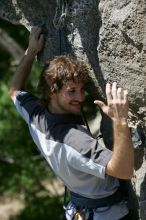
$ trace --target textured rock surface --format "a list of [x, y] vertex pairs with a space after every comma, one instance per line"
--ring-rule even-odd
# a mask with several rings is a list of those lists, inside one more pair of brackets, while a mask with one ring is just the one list
[[[131, 120], [134, 119], [135, 123], [139, 122], [143, 124], [146, 119], [146, 107], [145, 92], [146, 72], [146, 59], [145, 55], [146, 51], [146, 39], [144, 42], [144, 34], [146, 30], [146, 26], [144, 22], [144, 15], [145, 9], [144, 0], [124, 0], [120, 1], [112, 0], [107, 1], [103, 0], [98, 1], [96, 0], [69, 0], [68, 15], [66, 25], [66, 34], [65, 45], [68, 45], [68, 50], [87, 63], [91, 71], [92, 77], [96, 76], [95, 85], [98, 86], [98, 92], [100, 96], [104, 96], [104, 89], [105, 81], [111, 81], [116, 80], [120, 85], [129, 90], [131, 107]], [[44, 31], [46, 35], [46, 44], [40, 58], [41, 63], [44, 63], [47, 59], [59, 54], [60, 54], [59, 31], [54, 27], [53, 22], [56, 11], [56, 1], [50, 0], [51, 1], [44, 0], [42, 5], [42, 0], [27, 0], [23, 1], [19, 0], [0, 0], [0, 17], [6, 19], [15, 24], [20, 23], [30, 30], [33, 25], [44, 25]], [[97, 89], [93, 88], [92, 91], [93, 96], [97, 98]]]
[[[57, 1], [49, 0], [22, 0], [0, 0], [0, 16], [1, 17], [15, 24], [23, 24], [29, 31], [33, 25], [43, 25], [43, 30], [45, 34], [45, 46], [43, 52], [40, 54], [39, 59], [42, 64], [49, 58], [59, 54], [67, 47], [68, 51], [74, 54], [78, 57], [86, 62], [91, 70], [91, 74], [94, 80], [96, 87], [92, 86], [90, 89], [94, 97], [104, 97], [104, 90], [105, 82], [117, 81], [119, 85], [129, 90], [130, 105], [131, 111], [131, 124], [136, 124], [140, 123], [143, 130], [139, 132], [140, 139], [135, 140], [136, 170], [136, 178], [134, 179], [134, 183], [141, 202], [141, 207], [145, 207], [141, 210], [142, 219], [146, 219], [146, 206], [145, 171], [146, 163], [143, 132], [146, 134], [145, 125], [146, 127], [146, 101], [145, 96], [146, 88], [146, 36], [144, 40], [146, 33], [146, 23], [144, 19], [145, 11], [145, 4], [144, 0], [123, 0], [119, 1], [115, 0], [68, 0], [69, 4], [65, 28], [64, 32], [66, 36], [61, 35], [62, 45], [63, 45], [61, 49], [59, 31], [54, 27], [53, 22], [56, 11]], [[109, 133], [109, 129], [103, 125], [107, 135]], [[135, 138], [137, 134], [133, 130], [133, 135]], [[57, 16], [60, 17], [60, 11], [58, 10]], [[98, 88], [98, 95], [97, 95], [97, 86]]]
[[59, 41], [59, 34], [57, 30], [55, 28], [53, 24], [53, 21], [56, 9], [56, 2], [53, 0], [44, 0], [42, 5], [42, 1], [40, 0], [32, 1], [34, 0], [27, 0], [23, 1], [19, 0], [10, 0], [4, 1], [6, 0], [1, 0], [0, 3], [0, 17], [1, 17], [9, 21], [14, 24], [20, 24], [24, 25], [30, 32], [31, 27], [37, 25], [41, 26], [44, 25], [45, 38], [46, 38], [44, 49], [41, 55], [40, 56], [40, 62], [44, 64], [47, 59], [59, 54], [59, 46], [60, 48]]
[[145, 9], [145, 5], [143, 0], [129, 0], [115, 1], [117, 0], [107, 1], [101, 0], [99, 4], [99, 8], [101, 15], [102, 25], [100, 31], [100, 39], [98, 49], [99, 58], [101, 69], [105, 79], [111, 81], [115, 80], [119, 82], [119, 84], [128, 89], [130, 93], [131, 107], [138, 115], [138, 121], [141, 117], [141, 122], [146, 121], [146, 84], [146, 42], [144, 38], [144, 34], [146, 34], [146, 26], [144, 21]]

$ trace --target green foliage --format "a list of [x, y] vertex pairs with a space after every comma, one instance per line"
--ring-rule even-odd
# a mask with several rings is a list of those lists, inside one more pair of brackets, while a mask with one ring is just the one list
[[29, 201], [27, 201], [27, 203], [26, 207], [16, 219], [17, 220], [38, 220], [36, 219], [43, 220], [50, 219], [59, 220], [63, 218], [61, 218], [62, 212], [62, 202], [60, 198], [58, 197], [49, 198], [45, 196], [46, 197], [36, 197]]
[[[24, 48], [24, 51], [27, 47], [27, 43], [28, 43], [26, 39], [28, 39], [29, 33], [25, 28], [20, 25], [17, 25], [15, 26], [10, 23], [9, 22], [2, 19], [0, 19], [0, 28], [4, 29], [17, 43], [21, 45], [22, 48]], [[11, 65], [12, 61], [12, 57], [5, 51], [1, 49], [0, 52], [0, 80], [2, 80], [6, 82], [8, 82], [9, 77], [14, 73], [16, 67]]]
[[[39, 153], [36, 148], [36, 147], [30, 137], [27, 126], [23, 120], [20, 117], [13, 105], [8, 95], [7, 88], [5, 84], [1, 82], [0, 85], [0, 91], [1, 95], [0, 104], [0, 116], [1, 120], [0, 127], [0, 150], [1, 176], [2, 176], [0, 188], [0, 192], [2, 193], [7, 191], [12, 192], [22, 192], [26, 193], [30, 191], [33, 192], [34, 187], [32, 186], [36, 184], [36, 180], [40, 181], [44, 178], [48, 177], [48, 178], [53, 176], [50, 170], [43, 159], [39, 157]], [[41, 190], [39, 184], [37, 188], [35, 185], [35, 191]]]
[[9, 22], [0, 18], [0, 27], [6, 31], [14, 40], [15, 38], [16, 43], [17, 41], [19, 45], [20, 43], [21, 47], [23, 47], [25, 50], [27, 47], [28, 40], [27, 42], [27, 40], [29, 36], [29, 33], [25, 27], [22, 27], [22, 25], [15, 25], [15, 26], [13, 25]]

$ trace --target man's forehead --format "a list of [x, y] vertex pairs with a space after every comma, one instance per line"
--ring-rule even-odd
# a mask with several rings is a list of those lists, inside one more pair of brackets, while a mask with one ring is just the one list
[[84, 83], [80, 81], [78, 82], [71, 81], [67, 81], [63, 86], [65, 88], [74, 88], [83, 87], [84, 85]]
[[63, 86], [62, 89], [68, 90], [69, 89], [82, 89], [84, 87], [84, 83], [82, 82], [77, 82], [70, 81], [66, 82]]

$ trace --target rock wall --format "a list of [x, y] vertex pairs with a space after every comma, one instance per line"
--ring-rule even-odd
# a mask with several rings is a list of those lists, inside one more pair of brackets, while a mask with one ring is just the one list
[[0, 3], [0, 17], [4, 19], [9, 21], [14, 24], [21, 24], [27, 28], [30, 32], [32, 26], [38, 25], [39, 26], [43, 26], [43, 31], [45, 34], [45, 44], [43, 52], [40, 55], [40, 62], [43, 64], [48, 59], [54, 56], [55, 55], [59, 55], [59, 34], [53, 24], [53, 20], [55, 15], [56, 9], [56, 2], [53, 0], [44, 0], [42, 4], [42, 0], [23, 0], [25, 1], [17, 0], [1, 0]]
[[[146, 126], [146, 104], [145, 97], [146, 67], [145, 68], [146, 60], [146, 41], [144, 38], [144, 34], [146, 31], [146, 26], [144, 21], [145, 9], [145, 4], [144, 0], [124, 0], [120, 1], [112, 0], [89, 0], [68, 0], [66, 25], [64, 30], [65, 38], [63, 39], [64, 43], [64, 48], [67, 44], [68, 51], [74, 54], [78, 57], [86, 62], [91, 70], [91, 74], [94, 80], [96, 88], [92, 89], [92, 93], [94, 97], [97, 97], [97, 86], [99, 96], [105, 98], [104, 90], [105, 82], [108, 81], [117, 81], [120, 85], [129, 90], [131, 113], [130, 115], [131, 119], [135, 124], [141, 122], [142, 126]], [[19, 23], [25, 26], [29, 31], [33, 25], [43, 25], [43, 30], [45, 34], [46, 38], [44, 50], [40, 56], [40, 62], [43, 64], [48, 59], [56, 55], [60, 54], [60, 38], [59, 31], [54, 27], [53, 22], [56, 13], [57, 3], [62, 1], [44, 0], [42, 4], [41, 0], [32, 1], [34, 0], [6, 0], [0, 0], [0, 17], [6, 19], [15, 24]], [[61, 9], [57, 9], [57, 16], [59, 17], [61, 13]]]
[[[105, 98], [104, 90], [105, 82], [108, 81], [117, 81], [120, 85], [129, 90], [131, 112], [130, 117], [134, 124], [140, 123], [144, 126], [146, 126], [146, 91], [145, 85], [146, 79], [146, 41], [144, 37], [146, 30], [146, 26], [144, 21], [145, 9], [145, 0], [124, 0], [120, 1], [112, 0], [89, 0], [68, 0], [67, 9], [67, 16], [65, 28], [63, 33], [65, 37], [62, 36], [61, 40], [62, 44], [67, 45], [69, 51], [87, 63], [91, 71], [91, 75], [94, 81], [96, 88], [92, 89], [92, 93], [94, 97], [99, 96]], [[0, 17], [6, 19], [15, 24], [23, 24], [29, 31], [33, 25], [43, 25], [46, 38], [45, 47], [39, 59], [42, 64], [48, 59], [62, 52], [64, 48], [60, 49], [60, 32], [54, 27], [53, 20], [54, 20], [57, 7], [56, 1], [50, 0], [51, 1], [44, 0], [42, 5], [42, 0], [27, 0], [23, 1], [19, 0], [0, 0]], [[62, 8], [61, 7], [57, 12], [58, 18], [62, 12]]]
[[99, 58], [101, 69], [105, 79], [119, 82], [119, 84], [128, 89], [130, 93], [131, 109], [136, 113], [138, 122], [140, 119], [143, 124], [146, 119], [146, 87], [144, 82], [146, 82], [146, 38], [143, 37], [146, 33], [146, 23], [144, 18], [145, 12], [145, 5], [143, 0], [129, 0], [115, 1], [117, 0], [107, 1], [101, 0], [99, 4], [99, 10], [101, 14], [102, 25], [100, 31], [100, 39], [98, 49]]
[[[107, 1], [101, 0], [99, 3], [99, 9], [101, 17], [102, 23], [99, 34], [99, 42], [98, 49], [99, 63], [104, 79], [108, 81], [116, 81], [125, 88], [129, 89], [130, 97], [130, 106], [131, 110], [130, 114], [131, 122], [134, 120], [135, 126], [131, 125], [132, 134], [135, 151], [135, 175], [133, 179], [133, 185], [134, 185], [139, 202], [140, 208], [140, 215], [142, 220], [146, 219], [146, 179], [145, 175], [146, 161], [146, 145], [145, 141], [146, 129], [146, 63], [146, 34], [145, 9], [146, 9], [144, 1], [140, 0], [129, 0], [115, 1], [117, 0]], [[137, 124], [142, 124], [142, 130]]]
[[[130, 114], [129, 116], [134, 140], [136, 164], [135, 165], [136, 172], [133, 180], [140, 203], [141, 219], [146, 219], [146, 206], [145, 171], [146, 163], [145, 146], [146, 124], [146, 101], [145, 97], [146, 87], [146, 38], [143, 37], [146, 32], [146, 23], [144, 19], [145, 13], [145, 0], [123, 0], [119, 1], [115, 0], [67, 0], [66, 11], [57, 4], [62, 1], [46, 0], [22, 0], [0, 0], [0, 17], [9, 21], [15, 24], [23, 24], [29, 31], [33, 25], [39, 25], [43, 27], [43, 31], [45, 34], [45, 48], [39, 56], [40, 63], [44, 64], [46, 60], [58, 55], [64, 51], [70, 52], [86, 62], [91, 71], [91, 75], [94, 83], [89, 89], [94, 98], [100, 97], [104, 99], [105, 95], [104, 91], [106, 81], [117, 81], [119, 85], [129, 90], [130, 106]], [[53, 21], [56, 13], [56, 21], [59, 21], [62, 10], [66, 13], [65, 26], [61, 28], [61, 32], [55, 28]], [[107, 138], [107, 145], [111, 145], [112, 140], [110, 140], [109, 129], [103, 120], [102, 128], [103, 126]]]

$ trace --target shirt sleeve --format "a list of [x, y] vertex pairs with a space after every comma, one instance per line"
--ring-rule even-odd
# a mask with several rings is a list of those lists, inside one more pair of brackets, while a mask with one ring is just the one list
[[39, 103], [38, 98], [32, 95], [32, 94], [25, 91], [17, 91], [15, 96], [12, 98], [14, 99], [12, 99], [18, 111], [23, 118], [27, 123], [28, 125], [30, 121], [30, 119], [31, 117], [34, 112], [35, 109], [36, 111], [36, 108], [39, 108]]

